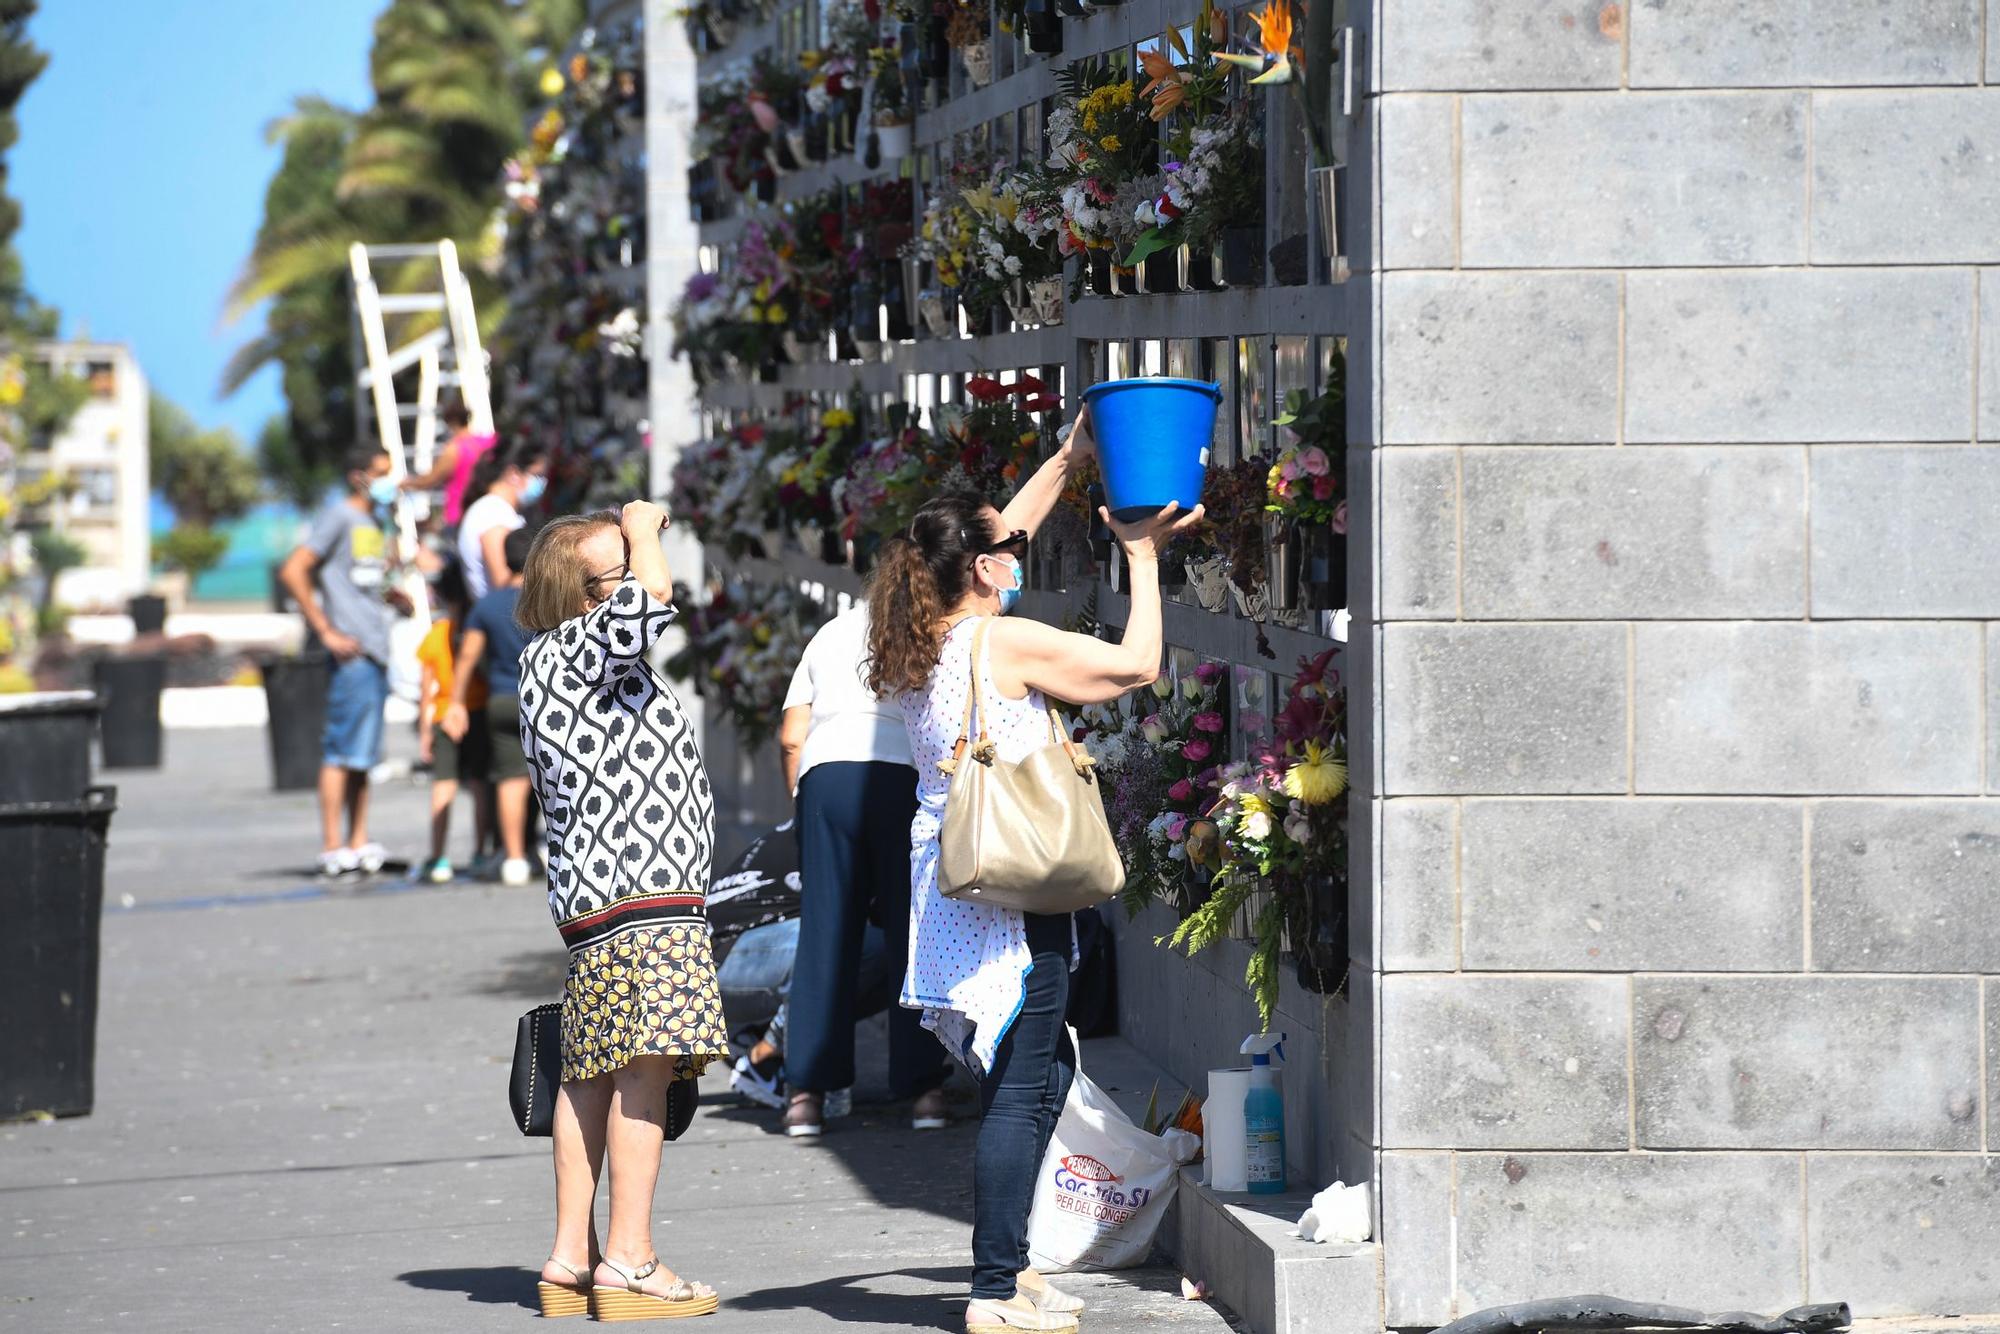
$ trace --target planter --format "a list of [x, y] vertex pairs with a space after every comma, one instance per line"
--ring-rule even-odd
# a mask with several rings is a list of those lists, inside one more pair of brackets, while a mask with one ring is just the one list
[[905, 287], [902, 267], [899, 263], [886, 266], [887, 285], [883, 293], [882, 308], [886, 339], [890, 342], [905, 342], [913, 340], [916, 335], [909, 308], [911, 303]]
[[1137, 269], [1110, 262], [1110, 282], [1113, 295], [1123, 296], [1143, 294]]
[[991, 41], [987, 40], [958, 48], [958, 54], [967, 74], [968, 80], [974, 88], [983, 88], [991, 82], [993, 75], [993, 54]]
[[1257, 923], [1265, 909], [1274, 900], [1275, 892], [1266, 881], [1261, 881], [1248, 894], [1232, 919], [1229, 931], [1231, 938], [1255, 944], [1258, 937]]
[[1348, 977], [1346, 886], [1332, 875], [1307, 878], [1297, 899], [1288, 906], [1286, 929], [1295, 960], [1297, 980], [1303, 989], [1316, 994], [1335, 994], [1343, 990]]
[[1341, 248], [1339, 218], [1339, 167], [1308, 168], [1308, 209], [1315, 257], [1329, 283], [1343, 283], [1348, 275], [1346, 260]]
[[1029, 51], [1038, 54], [1059, 54], [1063, 49], [1062, 21], [1059, 10], [1060, 0], [1025, 0], [1023, 11], [1023, 27]]
[[1187, 254], [1184, 269], [1185, 280], [1188, 290], [1200, 292], [1223, 290], [1228, 285], [1225, 281], [1221, 256], [1218, 250], [1207, 247], [1186, 247]]
[[865, 575], [871, 571], [876, 554], [879, 549], [881, 539], [875, 533], [861, 534], [847, 543], [847, 556], [850, 567], [859, 575]]
[[912, 125], [906, 122], [901, 124], [889, 125], [878, 124], [874, 128], [874, 140], [881, 161], [877, 165], [898, 161], [910, 154], [912, 142]]
[[309, 790], [317, 786], [322, 754], [321, 741], [331, 674], [331, 661], [320, 654], [295, 658], [267, 658], [259, 663], [266, 695], [274, 791]]
[[103, 764], [107, 768], [160, 768], [164, 738], [160, 718], [160, 700], [166, 677], [166, 658], [159, 654], [140, 656], [99, 658], [92, 668], [95, 689], [104, 701], [101, 740]]
[[924, 260], [911, 256], [904, 256], [900, 259], [901, 283], [901, 295], [905, 308], [905, 320], [912, 328], [929, 326], [922, 309], [924, 293]]
[[1269, 516], [1266, 520], [1267, 557], [1266, 564], [1268, 606], [1271, 611], [1294, 611], [1300, 608], [1300, 580], [1303, 557], [1303, 542], [1292, 523]]
[[1130, 271], [1134, 292], [1138, 294], [1172, 294], [1190, 290], [1186, 283], [1187, 248], [1183, 246], [1170, 250], [1155, 252]]
[[91, 740], [97, 729], [103, 701], [86, 691], [63, 691], [0, 696], [0, 752], [8, 761], [0, 766], [0, 804], [78, 801], [89, 787], [91, 772]]
[[781, 345], [788, 361], [796, 366], [823, 359], [825, 352], [824, 337], [814, 338], [796, 334], [788, 328], [780, 336]]
[[703, 20], [707, 33], [717, 49], [728, 47], [737, 35], [737, 25], [735, 21], [720, 14], [710, 7]]
[[1095, 296], [1104, 297], [1115, 295], [1110, 252], [1106, 250], [1088, 250], [1084, 258], [1084, 288]]
[[919, 311], [922, 323], [933, 338], [945, 338], [954, 336], [956, 332], [952, 315], [942, 294], [934, 289], [921, 292], [919, 299]]
[[754, 193], [757, 200], [762, 203], [773, 203], [776, 198], [776, 172], [764, 171], [757, 175], [754, 182]]
[[1263, 230], [1257, 226], [1224, 228], [1219, 247], [1222, 283], [1229, 287], [1259, 287], [1264, 281]]
[[94, 1065], [104, 859], [109, 823], [115, 808], [115, 789], [99, 787], [60, 801], [0, 805], [0, 862], [10, 869], [0, 880], [0, 1012], [8, 1017], [0, 1042], [0, 1120], [36, 1113], [67, 1116], [89, 1114], [94, 1104]]
[[1335, 533], [1329, 525], [1315, 525], [1301, 530], [1303, 553], [1300, 574], [1302, 599], [1306, 608], [1312, 610], [1338, 610], [1346, 605], [1346, 547], [1344, 535]]
[[1059, 275], [1030, 281], [1024, 285], [1027, 302], [1033, 322], [1046, 326], [1059, 326], [1064, 322], [1065, 307], [1063, 281]]
[[786, 126], [783, 133], [783, 140], [793, 161], [800, 166], [816, 160], [811, 154], [807, 130], [803, 127]]

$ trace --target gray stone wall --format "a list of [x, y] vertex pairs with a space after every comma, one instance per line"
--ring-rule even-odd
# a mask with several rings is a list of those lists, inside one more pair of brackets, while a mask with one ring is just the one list
[[2000, 348], [2000, 144], [2000, 4], [1971, 0], [1508, 0], [1396, 0], [1375, 11], [1376, 280], [1373, 655], [1378, 680], [1373, 790], [1379, 1166], [1389, 1325], [1429, 1326], [1495, 1303], [1591, 1290], [1721, 1309], [1849, 1300], [1859, 1315], [2000, 1311], [2000, 800], [2000, 673]]

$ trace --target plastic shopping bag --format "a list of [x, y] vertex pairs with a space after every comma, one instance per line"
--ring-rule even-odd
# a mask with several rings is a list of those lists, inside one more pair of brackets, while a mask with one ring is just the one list
[[1031, 1263], [1042, 1272], [1133, 1267], [1144, 1263], [1178, 1185], [1177, 1167], [1199, 1153], [1199, 1138], [1179, 1129], [1152, 1136], [1134, 1124], [1079, 1066], [1068, 1098], [1038, 1174], [1028, 1234]]

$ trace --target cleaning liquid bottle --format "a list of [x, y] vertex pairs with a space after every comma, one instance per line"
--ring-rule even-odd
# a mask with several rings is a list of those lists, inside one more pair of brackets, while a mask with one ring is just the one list
[[1286, 1190], [1285, 1170], [1284, 1115], [1280, 1073], [1275, 1063], [1282, 1063], [1285, 1034], [1267, 1032], [1246, 1037], [1239, 1050], [1251, 1056], [1251, 1077], [1244, 1103], [1246, 1146], [1247, 1188], [1250, 1193], [1277, 1194]]

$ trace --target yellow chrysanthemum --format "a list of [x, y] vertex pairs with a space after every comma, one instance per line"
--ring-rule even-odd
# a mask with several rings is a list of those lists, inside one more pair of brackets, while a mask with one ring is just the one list
[[539, 83], [539, 88], [543, 96], [553, 98], [561, 94], [565, 87], [565, 81], [562, 75], [557, 69], [550, 67], [542, 73]]
[[852, 413], [844, 409], [835, 408], [826, 412], [822, 418], [822, 425], [829, 430], [837, 430], [849, 427], [854, 424], [855, 419]]
[[1347, 766], [1318, 742], [1307, 742], [1305, 757], [1285, 774], [1284, 789], [1287, 795], [1310, 806], [1325, 805], [1337, 799], [1347, 790]]
[[1106, 135], [1102, 141], [1102, 148], [1108, 152], [1118, 152], [1122, 147], [1122, 141], [1118, 135]]

